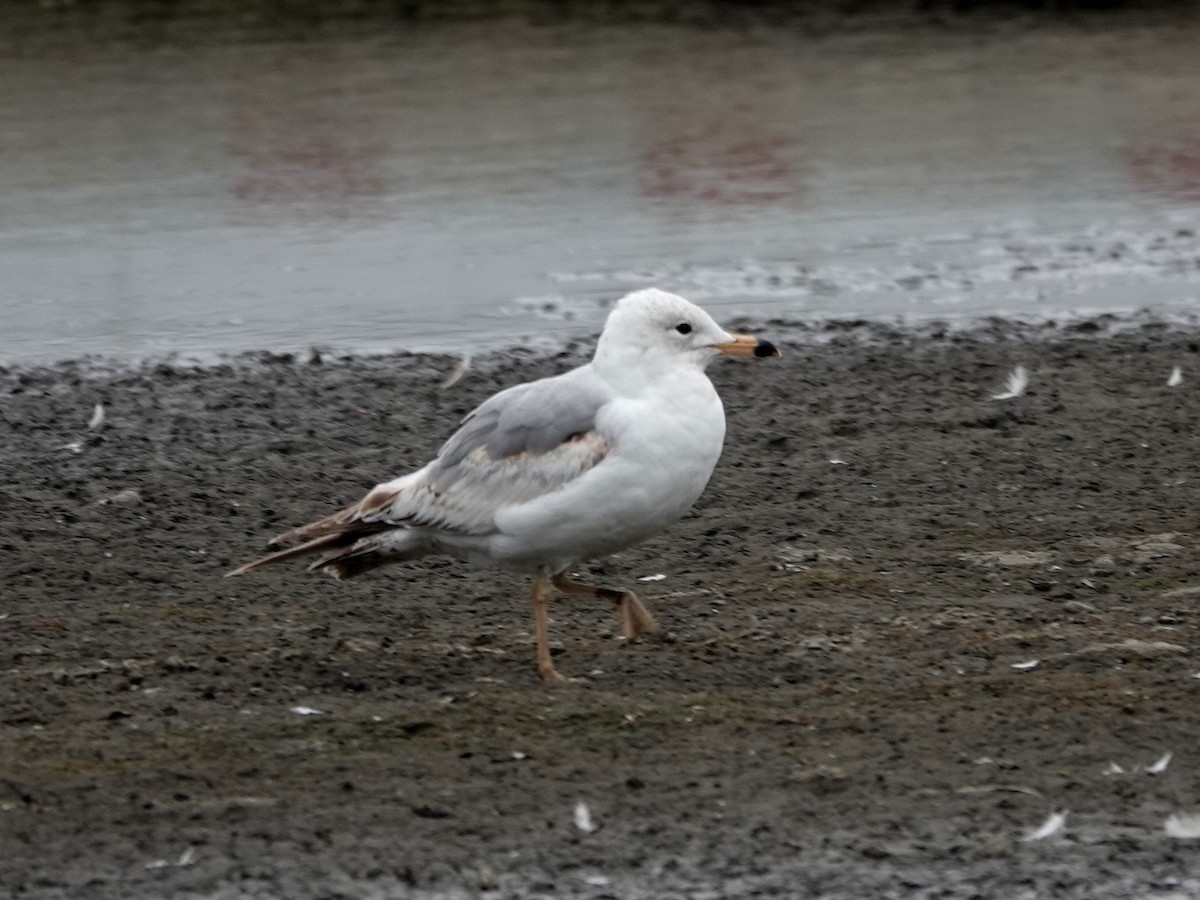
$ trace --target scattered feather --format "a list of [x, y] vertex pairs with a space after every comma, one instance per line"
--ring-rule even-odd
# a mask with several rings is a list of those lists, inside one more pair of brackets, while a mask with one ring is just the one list
[[607, 887], [611, 883], [609, 877], [599, 874], [583, 875], [581, 879], [584, 883], [592, 887]]
[[165, 859], [160, 859], [154, 860], [146, 864], [145, 868], [149, 870], [153, 870], [165, 868], [173, 866], [180, 867], [186, 867], [192, 865], [196, 859], [195, 849], [189, 845], [182, 853], [176, 862], [172, 863]]
[[74, 453], [78, 453], [82, 452], [82, 441], [77, 440], [59, 446], [57, 449], [63, 450], [67, 450]]
[[1015, 398], [1023, 394], [1027, 387], [1029, 380], [1027, 370], [1022, 366], [1017, 366], [1009, 375], [1005, 384], [1005, 391], [992, 395], [992, 400], [1005, 400]]
[[585, 834], [590, 834], [596, 830], [588, 807], [583, 801], [579, 801], [574, 808], [574, 824], [579, 831]]
[[464, 355], [452, 371], [441, 384], [441, 389], [447, 389], [454, 386], [465, 378], [471, 372], [471, 356]]
[[1167, 387], [1176, 387], [1182, 383], [1182, 372], [1180, 366], [1175, 366], [1172, 370], [1166, 382]]
[[1168, 767], [1172, 759], [1172, 752], [1167, 751], [1153, 764], [1145, 768], [1146, 773], [1155, 775], [1163, 773]]
[[667, 575], [660, 573], [652, 575], [644, 576], [637, 579], [640, 582], [655, 582], [664, 580]]
[[101, 427], [105, 420], [105, 411], [102, 404], [96, 403], [91, 417], [87, 426], [89, 430], [95, 430]]
[[296, 706], [290, 708], [290, 711], [295, 714], [303, 716], [315, 716], [324, 715], [323, 711], [313, 708], [305, 706]]
[[1126, 770], [1117, 763], [1110, 761], [1104, 772], [1107, 775], [1118, 775], [1125, 774]]
[[1035, 668], [1040, 664], [1040, 660], [1035, 659], [1011, 664], [1011, 667], [1018, 670], [1029, 670]]
[[827, 461], [832, 465], [847, 465], [847, 462], [845, 460], [838, 458], [831, 458]]
[[1062, 831], [1065, 825], [1067, 812], [1054, 812], [1037, 828], [1033, 830], [1019, 840], [1026, 842], [1039, 841], [1050, 837]]
[[1173, 813], [1164, 822], [1164, 830], [1168, 836], [1180, 839], [1200, 839], [1200, 814], [1193, 813], [1189, 814]]

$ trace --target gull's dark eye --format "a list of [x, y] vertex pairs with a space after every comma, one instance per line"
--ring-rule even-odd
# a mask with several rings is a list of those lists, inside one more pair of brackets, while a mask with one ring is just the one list
[[683, 322], [674, 327], [676, 331], [681, 334], [688, 334], [693, 330], [691, 325], [689, 323]]

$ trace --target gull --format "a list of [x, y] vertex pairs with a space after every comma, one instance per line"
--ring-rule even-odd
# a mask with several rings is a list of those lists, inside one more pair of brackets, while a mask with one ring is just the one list
[[415, 471], [376, 486], [354, 505], [273, 538], [271, 545], [292, 545], [228, 572], [232, 576], [301, 556], [317, 555], [310, 567], [344, 580], [383, 565], [436, 554], [531, 575], [537, 670], [545, 683], [568, 681], [553, 667], [548, 640], [548, 607], [551, 585], [566, 594], [584, 595], [613, 603], [626, 640], [657, 631], [656, 621], [632, 591], [574, 583], [567, 574], [578, 563], [618, 552], [658, 534], [685, 514], [703, 493], [724, 445], [725, 419], [722, 403], [704, 369], [719, 356], [764, 358], [780, 356], [773, 344], [750, 335], [726, 332], [703, 310], [677, 295], [647, 288], [621, 298], [608, 317], [591, 361], [566, 373], [510, 387], [491, 397], [468, 415], [430, 463]]

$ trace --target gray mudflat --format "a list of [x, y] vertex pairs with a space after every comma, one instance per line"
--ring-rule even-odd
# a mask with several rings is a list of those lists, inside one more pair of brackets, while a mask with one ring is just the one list
[[[690, 517], [654, 542], [584, 569], [599, 583], [635, 587], [666, 628], [666, 640], [622, 646], [610, 609], [564, 598], [552, 607], [559, 669], [587, 681], [549, 690], [535, 676], [527, 586], [521, 579], [434, 560], [339, 584], [291, 566], [224, 581], [223, 572], [258, 553], [270, 535], [355, 499], [371, 484], [425, 462], [464, 412], [499, 387], [567, 368], [580, 354], [491, 356], [456, 388], [438, 390], [454, 359], [408, 355], [363, 361], [247, 360], [209, 370], [100, 371], [80, 365], [3, 373], [0, 407], [7, 437], [0, 446], [0, 894], [24, 898], [277, 897], [1182, 897], [1200, 894], [1196, 848], [1164, 833], [1164, 820], [1197, 807], [1200, 448], [1200, 332], [1135, 323], [1100, 338], [1098, 321], [1071, 332], [1000, 327], [961, 334], [856, 328], [784, 333], [782, 362], [713, 367], [730, 419], [728, 446], [708, 492]], [[990, 400], [1017, 363], [1030, 369], [1030, 390], [1012, 401]], [[1066, 812], [1065, 828], [1045, 840], [1021, 841], [1055, 812]], [[85, 428], [96, 401], [108, 412], [99, 430]], [[595, 830], [577, 827], [581, 801]]]

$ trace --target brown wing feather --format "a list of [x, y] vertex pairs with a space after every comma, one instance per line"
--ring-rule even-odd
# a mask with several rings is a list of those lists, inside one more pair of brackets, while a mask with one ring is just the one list
[[373, 489], [361, 501], [330, 515], [280, 534], [268, 541], [272, 547], [328, 535], [359, 535], [373, 533], [387, 526], [371, 519], [395, 499], [397, 491]]
[[340, 511], [295, 528], [271, 538], [268, 543], [272, 546], [278, 546], [308, 540], [316, 537], [342, 533], [347, 527], [351, 526], [358, 509], [357, 503]]
[[366, 518], [382, 509], [394, 499], [395, 491], [373, 490], [358, 503], [332, 514], [279, 535], [269, 541], [271, 547], [301, 541], [298, 545], [272, 553], [239, 567], [227, 574], [239, 575], [261, 567], [285, 561], [292, 558], [320, 553], [325, 554], [312, 567], [317, 568], [339, 556], [363, 537], [393, 529], [395, 525], [380, 521], [367, 521]]
[[[278, 535], [269, 542], [273, 546], [299, 544], [244, 565], [229, 574], [239, 574], [299, 556], [321, 554], [312, 566], [345, 578], [386, 562], [415, 558], [434, 549], [423, 530], [472, 535], [486, 534], [494, 529], [497, 509], [526, 503], [554, 491], [598, 465], [613, 450], [611, 440], [595, 428], [596, 413], [610, 398], [606, 390], [586, 380], [582, 369], [501, 392], [474, 411], [428, 467], [372, 489], [361, 501], [327, 516]], [[371, 538], [385, 531], [404, 532], [409, 541], [394, 533], [390, 538]]]
[[300, 545], [272, 553], [245, 564], [227, 573], [227, 577], [239, 575], [269, 565], [275, 564], [293, 558], [312, 554], [324, 551], [330, 551], [342, 546], [346, 543], [347, 539], [343, 534], [328, 534], [308, 541]]

